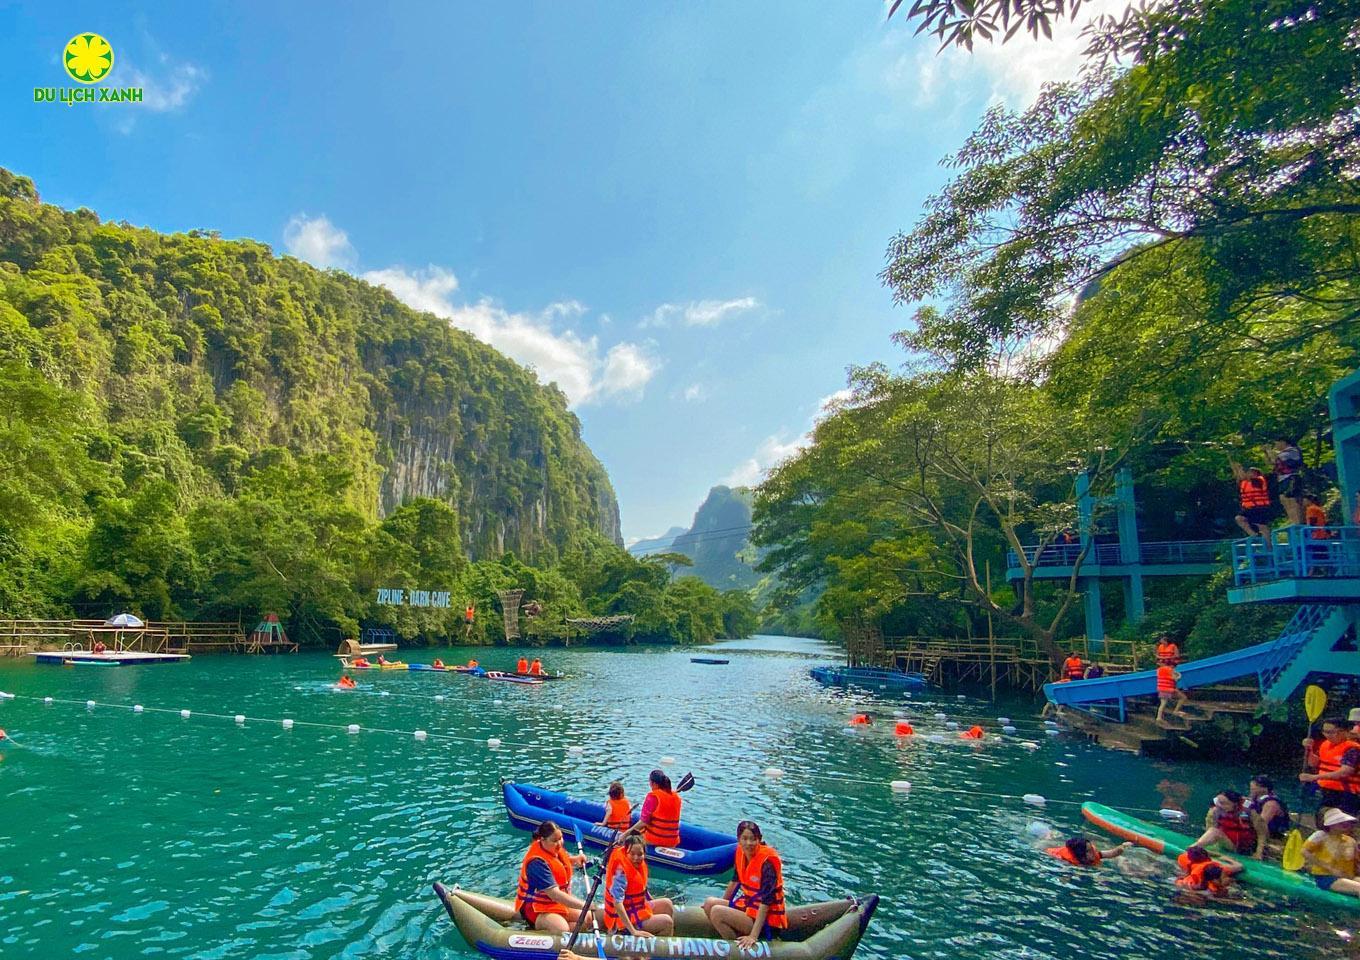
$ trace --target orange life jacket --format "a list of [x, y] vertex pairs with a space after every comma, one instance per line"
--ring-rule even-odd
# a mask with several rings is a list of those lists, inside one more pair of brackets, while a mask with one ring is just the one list
[[1327, 515], [1325, 510], [1318, 505], [1310, 503], [1305, 507], [1305, 518], [1307, 525], [1313, 528], [1311, 532], [1311, 538], [1317, 540], [1324, 540], [1331, 539], [1333, 535], [1331, 531], [1327, 530]]
[[774, 867], [776, 880], [773, 902], [769, 903], [766, 918], [766, 926], [776, 929], [786, 929], [788, 924], [785, 902], [781, 860], [775, 848], [760, 842], [755, 853], [748, 861], [742, 849], [738, 846], [734, 861], [739, 892], [733, 901], [733, 906], [744, 911], [749, 917], [756, 918], [761, 904], [759, 897], [764, 863], [768, 862]]
[[531, 664], [529, 668], [529, 673], [533, 675], [542, 675], [543, 669], [541, 661], [536, 658]]
[[681, 841], [679, 828], [682, 804], [680, 796], [672, 791], [664, 791], [654, 786], [650, 789], [650, 795], [655, 798], [656, 803], [644, 831], [645, 842], [650, 845], [674, 847]]
[[521, 673], [527, 673], [529, 669], [529, 664], [527, 658], [521, 658], [517, 661], [516, 668], [516, 672]]
[[635, 866], [623, 849], [615, 849], [609, 861], [604, 882], [605, 916], [605, 928], [612, 931], [626, 928], [617, 915], [617, 902], [612, 893], [612, 887], [618, 872], [622, 871], [626, 878], [626, 887], [623, 904], [634, 925], [638, 926], [653, 915], [647, 904], [648, 868], [646, 862]]
[[360, 657], [353, 660], [351, 664], [353, 667], [364, 668], [369, 667], [370, 663], [364, 658]]
[[1095, 852], [1095, 861], [1091, 863], [1084, 863], [1077, 858], [1066, 845], [1056, 846], [1045, 850], [1047, 854], [1074, 866], [1091, 867], [1100, 866], [1103, 858], [1098, 850], [1093, 846], [1089, 848]]
[[1156, 659], [1159, 664], [1174, 666], [1180, 662], [1180, 653], [1178, 645], [1173, 642], [1157, 643], [1156, 650]]
[[971, 739], [983, 739], [985, 735], [984, 730], [979, 726], [975, 725], [967, 731], [959, 734], [960, 738]]
[[467, 667], [472, 668], [476, 668], [480, 665], [476, 659], [469, 659], [467, 663]]
[[870, 719], [866, 714], [860, 713], [853, 716], [850, 721], [850, 725], [854, 726], [861, 725], [870, 725]]
[[1067, 674], [1069, 680], [1079, 680], [1083, 678], [1084, 670], [1084, 665], [1082, 659], [1078, 656], [1073, 655], [1067, 658], [1064, 664], [1064, 668]]
[[1241, 508], [1246, 509], [1268, 507], [1270, 503], [1268, 488], [1268, 481], [1265, 476], [1255, 477], [1248, 476], [1239, 482], [1239, 497]]
[[1177, 685], [1175, 677], [1175, 671], [1173, 667], [1166, 665], [1157, 667], [1156, 684], [1157, 692], [1173, 692], [1177, 690]]
[[895, 725], [895, 734], [901, 736], [910, 736], [914, 735], [914, 728], [909, 722], [903, 721], [897, 721]]
[[475, 612], [475, 608], [470, 605], [465, 608], [465, 622], [470, 623], [474, 622]]
[[441, 659], [436, 658], [432, 665], [434, 669], [445, 669], [445, 666]]
[[[1317, 745], [1316, 752], [1318, 759], [1318, 774], [1334, 773], [1342, 767], [1342, 758], [1346, 751], [1355, 748], [1355, 743], [1348, 738], [1335, 744], [1325, 739]], [[1353, 777], [1345, 780], [1329, 779], [1318, 779], [1317, 784], [1320, 789], [1356, 793], [1360, 793], [1360, 781]]]
[[1207, 881], [1202, 874], [1210, 866], [1216, 863], [1211, 859], [1206, 861], [1189, 866], [1187, 874], [1177, 879], [1175, 884], [1195, 890], [1203, 890], [1217, 894], [1226, 891], [1226, 884], [1221, 881]]
[[514, 908], [518, 914], [528, 904], [537, 913], [556, 913], [564, 916], [568, 915], [568, 908], [546, 896], [542, 890], [529, 892], [528, 870], [531, 862], [537, 859], [543, 860], [551, 870], [556, 886], [565, 889], [569, 886], [574, 867], [564, 847], [559, 845], [556, 854], [548, 852], [538, 840], [533, 840], [522, 862]]
[[608, 798], [605, 805], [606, 813], [604, 823], [606, 827], [616, 830], [626, 830], [631, 822], [631, 805], [626, 797], [618, 799]]

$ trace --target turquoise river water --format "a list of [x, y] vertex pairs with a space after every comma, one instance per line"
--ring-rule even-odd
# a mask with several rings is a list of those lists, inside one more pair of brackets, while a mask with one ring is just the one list
[[[363, 671], [358, 692], [333, 692], [338, 670], [330, 656], [202, 657], [180, 665], [96, 669], [0, 664], [0, 723], [15, 741], [0, 750], [0, 957], [177, 958], [473, 958], [429, 890], [433, 879], [503, 895], [510, 893], [528, 835], [508, 826], [497, 783], [504, 776], [595, 797], [617, 776], [641, 799], [648, 771], [669, 755], [673, 777], [693, 770], [699, 785], [686, 795], [685, 818], [718, 829], [752, 817], [782, 852], [791, 901], [878, 892], [882, 902], [857, 958], [1324, 958], [1354, 956], [1348, 935], [1360, 916], [1331, 915], [1269, 898], [1247, 911], [1196, 908], [1176, 902], [1166, 871], [1147, 853], [1079, 874], [1042, 855], [1029, 827], [1040, 820], [1063, 834], [1083, 828], [1076, 803], [1087, 798], [1142, 811], [1182, 803], [1197, 820], [1217, 787], [1245, 780], [1246, 769], [1153, 762], [1041, 733], [1032, 704], [924, 693], [908, 698], [822, 689], [806, 673], [833, 651], [815, 641], [759, 637], [719, 645], [730, 666], [692, 665], [689, 650], [547, 650], [546, 662], [574, 679], [530, 688], [435, 673]], [[908, 709], [922, 737], [899, 741], [887, 723], [849, 735], [845, 720], [858, 707]], [[1020, 734], [971, 745], [945, 729], [937, 711], [963, 723], [1010, 714]], [[724, 878], [686, 878], [654, 872], [653, 891], [683, 894], [692, 904], [720, 888]], [[468, 653], [458, 650], [403, 652], [411, 660], [461, 661]], [[509, 668], [517, 651], [481, 649], [483, 665]], [[1021, 802], [1025, 792], [1049, 798], [1044, 809]], [[899, 778], [913, 783], [906, 795], [889, 790]]]

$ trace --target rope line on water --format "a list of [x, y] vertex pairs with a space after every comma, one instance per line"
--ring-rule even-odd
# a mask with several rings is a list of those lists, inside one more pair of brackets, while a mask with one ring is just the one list
[[[290, 717], [274, 718], [175, 708], [10, 693], [0, 691], [0, 700], [24, 700], [47, 705], [54, 704], [81, 706], [91, 709], [101, 707], [137, 713], [146, 712], [180, 716], [186, 719], [196, 717], [232, 721], [238, 725], [269, 723], [288, 729], [300, 727], [340, 731], [348, 734], [371, 733], [421, 740], [427, 739], [459, 743], [480, 744], [492, 749], [504, 746], [558, 750], [541, 743], [503, 740], [495, 737], [468, 737], [422, 730], [408, 730], [295, 719]], [[916, 786], [906, 781], [894, 780], [886, 783], [896, 794], [923, 792], [1021, 802], [1038, 807], [1054, 804], [1079, 807], [1086, 801], [1045, 798], [1037, 794], [1017, 795], [947, 787], [931, 784]], [[799, 770], [803, 779], [882, 787], [886, 782], [839, 774], [819, 774]], [[1161, 809], [1120, 806], [1111, 808], [1133, 813], [1151, 813], [1165, 816]], [[784, 772], [770, 767], [765, 774], [771, 780], [782, 778]], [[568, 746], [568, 754], [580, 754], [584, 750], [579, 746]]]

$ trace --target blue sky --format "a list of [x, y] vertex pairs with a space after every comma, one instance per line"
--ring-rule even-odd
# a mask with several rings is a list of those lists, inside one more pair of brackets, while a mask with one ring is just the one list
[[[386, 5], [312, 3], [0, 5], [0, 164], [34, 178], [45, 200], [164, 230], [214, 229], [383, 283], [410, 304], [446, 317], [563, 386], [619, 493], [625, 538], [645, 537], [687, 522], [711, 484], [748, 483], [796, 448], [824, 400], [843, 387], [847, 365], [902, 359], [887, 337], [909, 319], [876, 280], [890, 236], [915, 222], [924, 200], [946, 180], [938, 161], [958, 146], [991, 102], [1024, 105], [1044, 79], [1072, 76], [1081, 44], [1075, 28], [1062, 29], [1056, 42], [942, 54], [873, 0], [746, 2], [405, 3]], [[34, 104], [32, 87], [69, 85], [58, 55], [73, 33], [100, 32], [116, 50], [110, 85], [144, 87], [143, 105]]]

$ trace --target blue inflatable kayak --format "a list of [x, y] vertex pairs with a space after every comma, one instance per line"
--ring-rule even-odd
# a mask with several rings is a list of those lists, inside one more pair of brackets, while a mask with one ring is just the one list
[[908, 673], [892, 670], [851, 667], [828, 666], [812, 668], [809, 674], [818, 682], [828, 686], [842, 686], [853, 685], [873, 689], [883, 688], [901, 690], [923, 690], [929, 685], [925, 675], [917, 673]]
[[[511, 824], [517, 828], [533, 831], [542, 821], [551, 820], [570, 838], [576, 826], [580, 826], [586, 845], [603, 850], [615, 839], [617, 831], [599, 825], [605, 814], [603, 803], [574, 799], [566, 794], [506, 781], [502, 783], [503, 799]], [[712, 875], [732, 870], [737, 843], [735, 837], [681, 822], [680, 844], [675, 848], [647, 846], [647, 861], [654, 866], [692, 875]]]

